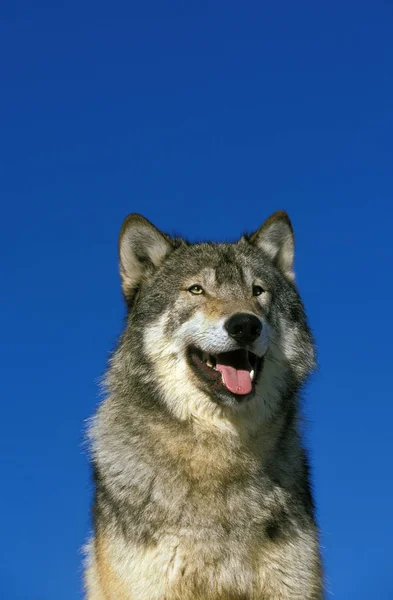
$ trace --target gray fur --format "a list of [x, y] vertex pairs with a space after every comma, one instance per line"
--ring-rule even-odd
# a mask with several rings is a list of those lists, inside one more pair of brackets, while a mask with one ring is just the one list
[[[87, 600], [121, 599], [128, 600], [225, 600], [321, 600], [323, 596], [320, 554], [306, 455], [300, 440], [298, 422], [300, 392], [314, 366], [314, 346], [299, 294], [293, 282], [293, 233], [286, 213], [276, 213], [252, 237], [244, 236], [237, 244], [192, 244], [163, 235], [141, 216], [128, 217], [120, 238], [120, 267], [128, 310], [127, 326], [111, 360], [106, 379], [107, 395], [91, 425], [92, 455], [95, 477], [94, 534], [87, 577]], [[185, 358], [190, 343], [210, 352], [232, 350], [233, 341], [226, 337], [221, 322], [235, 312], [245, 312], [259, 316], [263, 325], [263, 336], [249, 348], [265, 362], [249, 399], [240, 402], [215, 391], [198, 378]], [[193, 296], [187, 290], [194, 282], [206, 288], [204, 297]], [[266, 291], [254, 298], [250, 289], [257, 282]]]

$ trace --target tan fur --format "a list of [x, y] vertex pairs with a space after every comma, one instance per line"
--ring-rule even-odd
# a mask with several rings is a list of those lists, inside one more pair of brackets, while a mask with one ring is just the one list
[[89, 600], [133, 600], [120, 573], [116, 573], [110, 557], [110, 545], [103, 536], [98, 535], [95, 541], [93, 559], [86, 576], [86, 586]]
[[254, 313], [255, 309], [255, 302], [245, 301], [241, 302], [237, 301], [237, 302], [224, 301], [220, 299], [212, 298], [208, 298], [207, 302], [203, 305], [202, 310], [206, 317], [214, 321], [228, 316], [237, 312]]
[[[299, 574], [302, 570], [304, 559], [310, 555], [309, 540], [304, 540], [304, 557], [298, 546], [294, 548], [289, 544], [268, 544], [245, 564], [233, 562], [229, 568], [237, 571], [237, 577], [230, 576], [227, 572], [228, 568], [224, 561], [212, 564], [207, 563], [202, 569], [199, 560], [193, 554], [193, 545], [188, 541], [169, 534], [157, 547], [146, 549], [131, 548], [123, 545], [119, 538], [97, 537], [95, 554], [96, 558], [87, 574], [86, 586], [87, 590], [87, 600], [261, 600], [304, 600], [302, 593], [304, 580], [299, 584]], [[309, 570], [309, 587], [314, 590], [314, 595], [307, 597], [313, 600], [321, 600], [317, 551], [315, 547], [315, 571]], [[235, 591], [235, 584], [242, 578], [249, 581], [243, 592]], [[277, 573], [286, 572], [286, 577], [279, 586]]]

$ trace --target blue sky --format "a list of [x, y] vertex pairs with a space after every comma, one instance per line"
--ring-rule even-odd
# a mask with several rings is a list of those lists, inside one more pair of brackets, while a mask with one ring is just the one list
[[83, 435], [84, 423], [98, 405], [98, 381], [121, 328], [124, 314], [117, 271], [117, 235], [127, 212], [141, 212], [162, 229], [195, 239], [235, 239], [245, 230], [254, 230], [273, 210], [288, 210], [297, 236], [296, 269], [299, 284], [318, 343], [320, 369], [306, 393], [307, 441], [312, 453], [313, 476], [330, 599], [385, 600], [393, 598], [392, 550], [392, 361], [393, 91], [393, 8], [390, 2], [204, 2], [71, 2], [64, 4], [44, 2], [2, 3], [0, 18], [0, 100], [1, 130], [0, 159], [2, 308], [1, 312], [2, 416], [0, 428], [1, 492], [0, 597], [6, 600], [70, 600], [80, 598], [81, 548], [88, 534], [91, 488]]

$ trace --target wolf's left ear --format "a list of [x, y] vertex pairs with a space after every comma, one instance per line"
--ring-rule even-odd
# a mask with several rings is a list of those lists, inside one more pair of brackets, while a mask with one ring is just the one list
[[253, 234], [250, 236], [249, 241], [264, 251], [289, 280], [294, 281], [293, 265], [294, 261], [294, 235], [292, 225], [290, 219], [285, 211], [277, 211], [267, 219], [263, 225]]
[[123, 292], [127, 302], [131, 301], [135, 293], [140, 286], [159, 266], [173, 248], [170, 238], [161, 232], [152, 224], [142, 216], [138, 214], [130, 214], [126, 218], [122, 226], [119, 239], [119, 252], [120, 272]]

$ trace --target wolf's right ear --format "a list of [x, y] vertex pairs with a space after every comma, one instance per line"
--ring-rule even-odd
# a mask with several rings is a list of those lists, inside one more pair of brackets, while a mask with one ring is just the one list
[[144, 217], [138, 214], [131, 214], [126, 217], [121, 229], [119, 239], [119, 252], [120, 272], [122, 283], [122, 288], [126, 301], [130, 301], [141, 284], [145, 280], [154, 272], [173, 248], [169, 237], [162, 233]]

